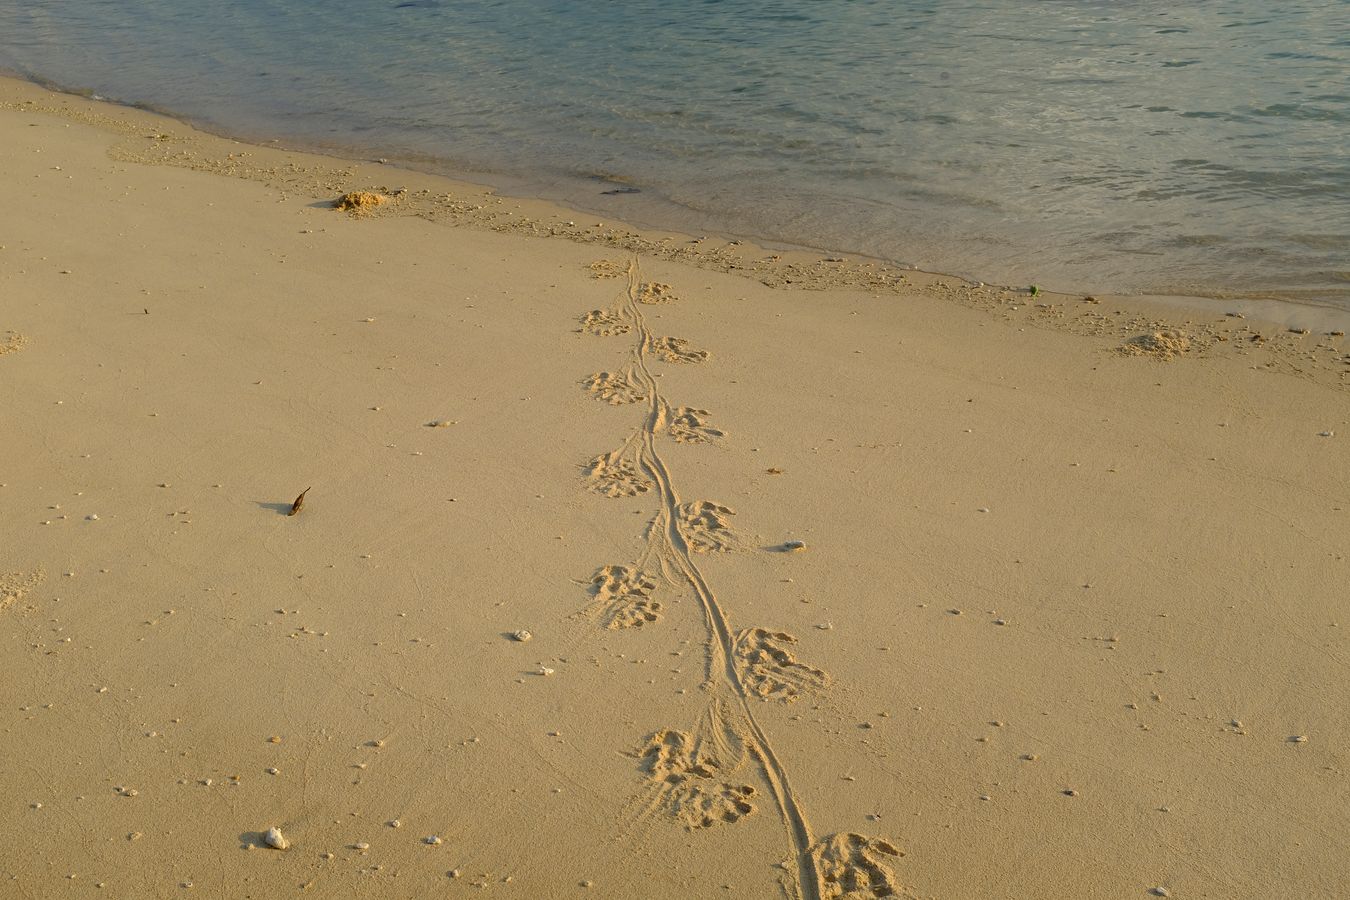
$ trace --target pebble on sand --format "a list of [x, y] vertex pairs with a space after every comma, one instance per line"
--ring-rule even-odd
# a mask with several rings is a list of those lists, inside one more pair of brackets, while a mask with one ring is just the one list
[[786, 541], [782, 546], [785, 551], [794, 552], [805, 550], [806, 546], [804, 542], [799, 540], [792, 540], [790, 541]]
[[533, 635], [530, 631], [522, 629], [512, 632], [511, 637], [518, 642], [526, 642], [532, 639]]
[[265, 832], [263, 840], [268, 847], [279, 850], [287, 850], [289, 847], [289, 843], [278, 827], [272, 826]]
[[443, 840], [439, 836], [431, 835], [424, 838], [423, 841], [425, 844], [434, 846], [442, 844]]

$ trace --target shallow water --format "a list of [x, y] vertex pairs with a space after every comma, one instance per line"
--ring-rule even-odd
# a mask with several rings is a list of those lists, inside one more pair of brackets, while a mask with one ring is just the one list
[[1350, 307], [1350, 5], [1343, 1], [1152, 3], [863, 0], [570, 3], [529, 0], [235, 0], [31, 0], [0, 6], [0, 67], [127, 102], [144, 102], [237, 136], [402, 160], [639, 223], [740, 235], [856, 252], [985, 280], [1075, 289], [1286, 297]]

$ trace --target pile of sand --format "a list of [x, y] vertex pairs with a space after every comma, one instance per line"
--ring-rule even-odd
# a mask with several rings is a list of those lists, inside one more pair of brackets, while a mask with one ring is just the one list
[[1131, 355], [1148, 355], [1160, 358], [1169, 358], [1191, 351], [1193, 344], [1191, 338], [1183, 332], [1174, 330], [1166, 330], [1138, 336], [1130, 339], [1120, 348], [1121, 352]]
[[354, 215], [367, 213], [389, 201], [389, 197], [379, 193], [364, 191], [357, 191], [344, 194], [334, 202], [334, 208], [343, 211], [348, 211]]

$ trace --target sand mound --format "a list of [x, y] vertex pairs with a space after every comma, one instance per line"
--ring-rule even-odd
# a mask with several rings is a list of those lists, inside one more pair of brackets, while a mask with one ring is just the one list
[[367, 213], [389, 201], [389, 197], [379, 193], [363, 191], [345, 193], [334, 202], [334, 208], [340, 210], [358, 214]]
[[1142, 335], [1129, 339], [1119, 350], [1128, 355], [1147, 355], [1159, 358], [1170, 358], [1187, 352], [1192, 349], [1192, 339], [1182, 331], [1168, 330]]

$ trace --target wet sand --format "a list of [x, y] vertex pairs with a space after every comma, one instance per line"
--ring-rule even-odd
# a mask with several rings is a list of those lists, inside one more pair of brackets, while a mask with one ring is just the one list
[[[870, 262], [645, 231], [391, 167], [237, 144], [153, 115], [0, 81], [0, 158], [6, 214], [0, 245], [0, 640], [0, 719], [10, 763], [0, 774], [1, 895], [19, 897], [330, 896], [1091, 898], [1337, 896], [1345, 858], [1350, 472], [1350, 348], [1330, 311], [1171, 304], [976, 285]], [[352, 190], [387, 200], [341, 212], [332, 202]]]

